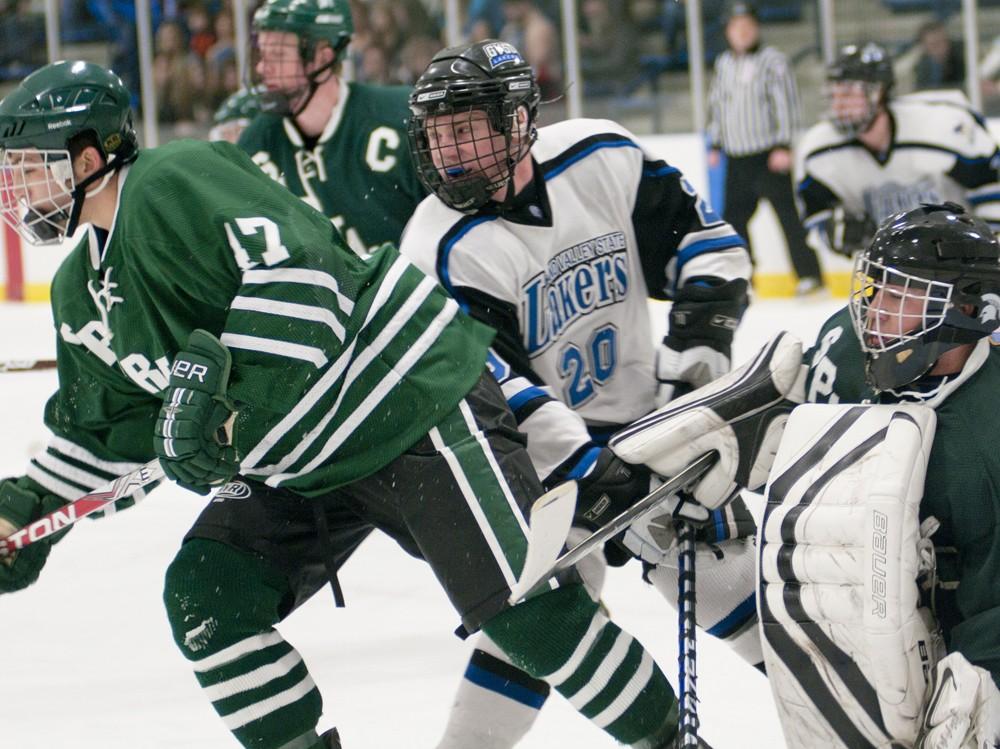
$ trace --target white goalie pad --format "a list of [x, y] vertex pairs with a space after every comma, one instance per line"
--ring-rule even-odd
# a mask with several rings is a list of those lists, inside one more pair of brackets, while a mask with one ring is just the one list
[[673, 477], [699, 457], [713, 450], [718, 453], [718, 460], [692, 490], [694, 499], [707, 509], [714, 509], [727, 502], [738, 488], [760, 489], [766, 480], [789, 410], [804, 399], [804, 378], [801, 341], [783, 331], [748, 362], [717, 380], [673, 401], [617, 432], [609, 441], [609, 447], [625, 462], [646, 465], [655, 473], [665, 477]]
[[787, 744], [798, 749], [815, 749], [911, 746], [916, 737], [928, 675], [943, 651], [928, 610], [919, 608], [918, 576], [928, 564], [929, 541], [921, 537], [918, 511], [937, 418], [933, 410], [922, 405], [894, 405], [807, 405], [796, 408], [788, 421], [767, 487], [765, 515], [759, 540], [758, 601], [764, 657]]

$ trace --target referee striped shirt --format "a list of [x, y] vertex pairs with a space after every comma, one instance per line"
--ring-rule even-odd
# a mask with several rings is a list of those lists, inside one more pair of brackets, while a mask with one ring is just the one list
[[727, 50], [717, 58], [709, 100], [709, 137], [713, 146], [732, 156], [744, 156], [767, 151], [777, 146], [790, 147], [794, 135], [801, 125], [797, 85], [784, 54], [773, 47], [764, 47], [738, 56]]

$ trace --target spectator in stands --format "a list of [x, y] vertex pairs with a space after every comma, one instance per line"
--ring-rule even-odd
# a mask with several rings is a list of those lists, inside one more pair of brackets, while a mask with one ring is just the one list
[[0, 66], [8, 71], [2, 76], [20, 78], [28, 74], [30, 68], [43, 65], [46, 61], [45, 16], [32, 10], [30, 0], [0, 0]]
[[155, 54], [153, 64], [153, 74], [158, 100], [158, 118], [161, 123], [177, 125], [180, 133], [188, 132], [197, 119], [207, 119], [204, 115], [203, 95], [205, 84], [201, 61], [188, 47], [183, 26], [179, 21], [165, 20], [158, 28], [155, 39]]
[[[111, 40], [111, 55], [110, 66], [121, 78], [131, 93], [133, 109], [137, 111], [141, 109], [138, 53], [135, 8], [135, 0], [88, 0], [88, 6], [91, 12], [108, 30]], [[150, 0], [151, 22], [154, 32], [157, 30], [162, 16], [162, 0]]]
[[554, 98], [562, 92], [562, 78], [559, 37], [555, 24], [535, 3], [528, 0], [503, 0], [502, 6], [505, 22], [498, 37], [519, 49], [535, 72], [537, 82], [540, 87], [543, 100]]
[[426, 70], [434, 56], [442, 48], [441, 40], [432, 36], [421, 35], [409, 39], [402, 49], [400, 56], [400, 67], [397, 73], [398, 83], [408, 86], [412, 86], [420, 75]]
[[466, 35], [470, 41], [478, 41], [499, 37], [500, 31], [505, 22], [502, 4], [502, 0], [471, 0], [467, 13]]
[[961, 88], [965, 81], [965, 69], [963, 44], [951, 39], [943, 22], [935, 20], [925, 24], [920, 28], [917, 38], [922, 51], [915, 67], [915, 85], [917, 89]]
[[585, 90], [588, 94], [600, 96], [616, 92], [637, 73], [638, 58], [637, 31], [627, 10], [621, 2], [612, 4], [607, 0], [582, 0], [581, 11], [583, 28], [579, 36], [580, 62]]
[[[686, 40], [686, 18], [687, 6], [685, 0], [663, 0], [661, 20], [668, 52], [676, 55], [686, 46], [679, 41], [683, 36]], [[705, 39], [707, 57], [712, 60], [725, 44], [722, 32], [722, 24], [718, 21], [722, 16], [724, 8], [724, 0], [702, 0], [702, 26]]]
[[229, 10], [223, 10], [214, 18], [213, 27], [215, 42], [207, 51], [205, 57], [206, 96], [211, 109], [217, 107], [241, 85], [236, 62], [236, 46], [233, 16]]
[[796, 295], [803, 295], [822, 289], [821, 272], [815, 252], [806, 242], [806, 233], [797, 213], [791, 179], [793, 137], [800, 126], [799, 102], [796, 81], [785, 56], [773, 47], [761, 45], [759, 20], [753, 7], [745, 2], [735, 2], [728, 8], [725, 18], [725, 33], [729, 48], [717, 58], [709, 99], [710, 166], [719, 166], [723, 152], [727, 157], [724, 217], [749, 244], [748, 224], [762, 197], [766, 198], [775, 209], [784, 233], [793, 267], [798, 277]]
[[188, 34], [188, 46], [200, 59], [205, 60], [209, 50], [217, 41], [213, 28], [213, 21], [207, 8], [202, 3], [195, 3], [186, 7], [183, 13], [184, 20]]

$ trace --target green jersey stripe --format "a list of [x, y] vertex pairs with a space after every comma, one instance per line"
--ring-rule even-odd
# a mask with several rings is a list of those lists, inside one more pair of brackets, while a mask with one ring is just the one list
[[284, 691], [225, 716], [221, 716], [226, 727], [231, 730], [235, 730], [253, 721], [263, 717], [279, 709], [296, 701], [317, 687], [310, 676], [306, 674], [304, 678], [292, 687]]
[[142, 464], [132, 462], [103, 460], [84, 448], [62, 437], [55, 436], [50, 439], [49, 445], [50, 449], [83, 463], [90, 465], [100, 470], [105, 471], [115, 477], [138, 469]]
[[26, 475], [41, 486], [47, 491], [65, 500], [74, 500], [87, 492], [90, 488], [73, 485], [54, 476], [40, 466], [33, 459], [28, 466]]
[[231, 348], [253, 351], [306, 361], [311, 363], [318, 369], [324, 368], [328, 361], [326, 354], [319, 348], [272, 339], [241, 334], [223, 333], [220, 339], [222, 343]]
[[246, 673], [235, 676], [225, 681], [203, 688], [204, 693], [210, 701], [215, 702], [262, 686], [273, 680], [280, 678], [286, 675], [302, 661], [300, 654], [295, 650], [291, 650], [276, 661], [262, 665]]
[[[458, 305], [451, 300], [447, 300], [446, 304], [423, 333], [391, 370], [369, 393], [359, 406], [343, 419], [340, 426], [328, 440], [321, 451], [300, 471], [293, 475], [300, 475], [314, 470], [335, 452], [375, 410], [414, 365], [438, 339], [441, 333], [458, 313]], [[335, 410], [339, 405], [351, 382], [351, 371], [348, 376]], [[433, 290], [435, 284], [431, 281], [429, 290]], [[386, 345], [390, 342], [387, 336]]]
[[35, 456], [33, 460], [51, 473], [81, 486], [89, 491], [107, 482], [108, 478], [91, 473], [64, 461], [52, 454], [46, 452]]
[[330, 310], [320, 307], [289, 302], [283, 302], [269, 299], [241, 296], [236, 296], [230, 308], [259, 313], [321, 323], [327, 326], [342, 343], [345, 339], [346, 335], [345, 327]]
[[241, 640], [211, 656], [207, 657], [192, 664], [195, 673], [205, 673], [237, 660], [246, 655], [286, 641], [276, 629], [263, 634], [255, 635]]
[[[354, 359], [353, 352], [357, 338], [336, 362], [333, 369], [339, 372], [344, 366], [348, 367], [336, 401], [327, 411], [318, 424], [306, 433], [301, 441], [276, 464], [253, 470], [255, 474], [268, 475], [281, 474], [294, 464], [322, 433], [333, 419], [343, 417], [339, 412], [339, 408], [352, 383], [360, 377], [368, 366], [374, 361], [407, 325], [436, 287], [435, 282], [425, 277], [396, 312], [374, 340]], [[311, 401], [311, 397], [320, 385], [329, 381], [324, 376], [303, 401]], [[317, 400], [337, 381], [331, 378], [322, 393], [317, 393]], [[311, 410], [315, 402], [308, 402], [308, 408], [301, 411], [302, 417]], [[374, 316], [377, 304], [373, 304], [366, 323]], [[407, 268], [408, 263], [404, 263], [399, 269], [400, 277]], [[289, 478], [290, 474], [272, 480], [276, 482]], [[267, 480], [269, 485], [278, 486], [271, 480]], [[296, 420], [288, 428], [298, 425]], [[298, 406], [291, 413], [300, 411]]]
[[517, 581], [517, 574], [511, 566], [505, 549], [497, 535], [475, 491], [469, 481], [456, 454], [445, 441], [438, 427], [435, 427], [428, 433], [436, 449], [445, 458], [475, 520], [483, 537], [486, 541], [508, 586], [513, 587]]
[[328, 274], [317, 270], [294, 268], [276, 268], [274, 269], [252, 269], [244, 272], [242, 278], [243, 283], [248, 285], [285, 283], [318, 286], [331, 291], [336, 297], [340, 310], [347, 315], [352, 315], [355, 303], [342, 293], [335, 278]]

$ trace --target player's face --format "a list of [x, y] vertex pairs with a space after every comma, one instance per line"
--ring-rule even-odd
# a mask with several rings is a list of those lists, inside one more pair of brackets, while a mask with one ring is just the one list
[[40, 151], [36, 149], [0, 149], [0, 211], [6, 223], [19, 231], [39, 234], [49, 239], [53, 230], [65, 225], [66, 213], [71, 205], [74, 183], [72, 166], [67, 151]]
[[265, 30], [258, 33], [257, 44], [258, 58], [255, 69], [260, 82], [269, 91], [280, 92], [289, 95], [305, 89], [308, 84], [305, 67], [301, 58], [299, 38], [295, 33]]
[[943, 300], [933, 298], [929, 291], [927, 284], [911, 280], [905, 283], [889, 283], [875, 289], [865, 316], [865, 344], [871, 348], [878, 350], [887, 348], [909, 334], [926, 330], [930, 319], [937, 317]]
[[830, 103], [830, 110], [834, 119], [843, 122], [859, 123], [864, 121], [868, 118], [871, 104], [869, 91], [867, 85], [860, 81], [837, 81], [829, 84], [828, 92]]
[[465, 112], [429, 116], [427, 120], [427, 134], [428, 146], [434, 166], [445, 181], [455, 181], [474, 175], [480, 175], [491, 181], [499, 177], [505, 169], [508, 150], [506, 137], [494, 130], [483, 110], [473, 109]]

